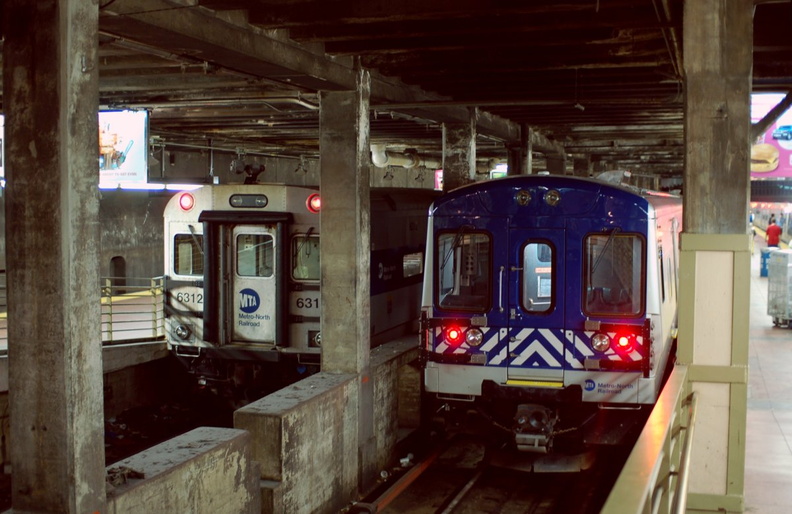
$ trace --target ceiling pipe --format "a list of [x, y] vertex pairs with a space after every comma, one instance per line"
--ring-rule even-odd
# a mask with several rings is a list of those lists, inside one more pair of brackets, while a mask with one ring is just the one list
[[435, 159], [425, 157], [413, 152], [406, 152], [400, 153], [387, 151], [385, 145], [371, 145], [371, 160], [374, 165], [378, 167], [383, 168], [390, 166], [396, 166], [408, 169], [419, 167], [423, 167], [433, 169], [438, 169], [442, 168], [441, 162]]

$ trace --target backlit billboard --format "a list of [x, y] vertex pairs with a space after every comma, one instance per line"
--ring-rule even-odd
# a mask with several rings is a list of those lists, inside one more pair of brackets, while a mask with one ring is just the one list
[[[767, 131], [752, 142], [751, 153], [751, 179], [772, 179], [792, 177], [792, 112], [788, 109]], [[751, 115], [752, 123], [759, 121], [784, 98], [785, 94], [753, 94], [752, 98]]]

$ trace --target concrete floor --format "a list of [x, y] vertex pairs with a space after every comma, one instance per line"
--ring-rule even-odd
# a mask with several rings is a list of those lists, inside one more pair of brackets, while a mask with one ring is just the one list
[[765, 246], [761, 237], [757, 235], [751, 269], [751, 294], [748, 409], [747, 418], [745, 478], [745, 512], [763, 514], [789, 514], [792, 504], [792, 329], [774, 327], [771, 318], [767, 313], [767, 277], [760, 277], [760, 249]]

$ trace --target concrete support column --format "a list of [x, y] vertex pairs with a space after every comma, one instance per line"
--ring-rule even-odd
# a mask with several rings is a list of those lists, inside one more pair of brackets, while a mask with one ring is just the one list
[[524, 173], [528, 175], [533, 174], [533, 128], [526, 125], [522, 125], [521, 132], [522, 147], [523, 147], [525, 154]]
[[513, 145], [508, 148], [508, 156], [507, 175], [511, 176], [516, 175], [527, 175], [532, 173], [532, 158], [533, 144], [531, 136], [533, 129], [526, 125], [521, 125], [520, 140], [519, 145]]
[[474, 181], [476, 166], [475, 162], [476, 152], [475, 142], [476, 136], [476, 120], [475, 111], [471, 111], [470, 121], [466, 123], [443, 123], [443, 191], [449, 191]]
[[581, 177], [588, 177], [591, 175], [592, 165], [590, 159], [574, 159], [573, 164], [574, 176]]
[[551, 174], [556, 175], [566, 175], [566, 161], [563, 156], [547, 155], [546, 160], [547, 169]]
[[3, 6], [3, 95], [6, 147], [6, 215], [10, 382], [9, 393], [11, 416], [12, 507], [15, 512], [53, 512], [88, 513], [105, 511], [105, 479], [99, 281], [98, 156], [98, 15], [97, 2], [7, 0]]
[[321, 300], [322, 372], [358, 374], [357, 408], [360, 485], [364, 489], [376, 470], [370, 469], [374, 462], [373, 411], [373, 386], [370, 376], [370, 167], [369, 118], [370, 78], [368, 72], [359, 71], [356, 91], [324, 92], [320, 94], [320, 181], [323, 201], [321, 215]]
[[522, 175], [526, 174], [524, 167], [525, 163], [524, 156], [524, 149], [520, 146], [512, 146], [507, 149], [508, 153], [507, 155], [508, 159], [507, 164], [507, 175], [510, 176]]
[[749, 316], [750, 245], [746, 220], [749, 195], [750, 105], [752, 54], [753, 0], [702, 0], [685, 2], [684, 21], [684, 44], [686, 87], [686, 151], [684, 216], [680, 263], [679, 360], [690, 366], [691, 389], [699, 395], [697, 422], [693, 444], [687, 512], [742, 512], [744, 504], [745, 427], [746, 423]]

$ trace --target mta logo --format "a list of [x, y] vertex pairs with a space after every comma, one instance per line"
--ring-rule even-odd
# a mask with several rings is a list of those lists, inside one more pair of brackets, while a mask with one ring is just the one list
[[596, 385], [595, 381], [589, 379], [585, 381], [585, 390], [588, 391], [592, 391], [595, 389]]
[[260, 305], [260, 298], [257, 292], [251, 289], [247, 288], [240, 291], [239, 295], [240, 309], [244, 312], [249, 314], [257, 311]]

